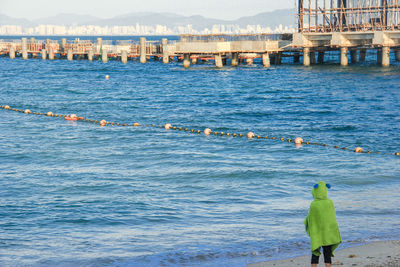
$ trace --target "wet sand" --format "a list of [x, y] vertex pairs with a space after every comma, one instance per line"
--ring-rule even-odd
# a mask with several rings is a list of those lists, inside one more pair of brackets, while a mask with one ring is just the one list
[[[394, 241], [385, 241], [375, 242], [360, 246], [336, 250], [335, 256], [332, 260], [332, 266], [352, 266], [375, 267], [384, 267], [388, 266], [393, 267], [400, 267], [400, 240], [396, 240]], [[249, 264], [246, 266], [251, 267], [272, 267], [270, 266], [279, 267], [302, 266], [311, 266], [310, 262], [311, 256], [309, 255], [293, 258]], [[323, 256], [321, 256], [319, 266], [325, 266], [323, 262]]]

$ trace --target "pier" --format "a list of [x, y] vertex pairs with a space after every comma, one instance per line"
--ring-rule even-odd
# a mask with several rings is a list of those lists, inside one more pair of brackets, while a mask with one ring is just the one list
[[296, 12], [297, 31], [292, 34], [264, 34], [230, 35], [221, 34], [209, 35], [181, 35], [179, 41], [170, 41], [164, 38], [158, 41], [149, 41], [144, 37], [140, 37], [139, 41], [112, 41], [99, 38], [95, 41], [62, 39], [58, 41], [49, 39], [39, 40], [32, 38], [22, 38], [18, 40], [0, 40], [0, 55], [7, 56], [12, 59], [19, 57], [23, 59], [38, 58], [45, 60], [63, 59], [72, 60], [85, 59], [89, 61], [100, 60], [105, 63], [111, 60], [119, 60], [125, 64], [135, 59], [144, 64], [151, 59], [157, 60], [167, 64], [172, 61], [180, 61], [185, 68], [204, 62], [213, 61], [216, 68], [222, 68], [226, 65], [237, 66], [241, 64], [252, 65], [256, 61], [263, 66], [268, 68], [273, 64], [280, 65], [285, 58], [285, 63], [302, 64], [306, 66], [326, 63], [326, 55], [335, 55], [336, 59], [335, 63], [345, 66], [365, 61], [367, 53], [373, 53], [376, 57], [375, 62], [383, 67], [390, 66], [391, 60], [400, 61], [400, 0], [373, 0], [369, 1], [355, 0], [296, 0]]

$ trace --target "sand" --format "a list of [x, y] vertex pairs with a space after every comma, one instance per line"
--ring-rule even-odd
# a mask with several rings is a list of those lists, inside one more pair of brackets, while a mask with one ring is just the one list
[[[387, 241], [375, 242], [360, 246], [342, 249], [337, 249], [334, 258], [332, 258], [332, 266], [341, 266], [348, 267], [346, 266], [381, 267], [387, 266], [394, 267], [400, 267], [400, 239], [395, 241]], [[311, 256], [307, 255], [294, 258], [274, 261], [270, 261], [259, 263], [248, 264], [247, 267], [273, 267], [271, 266], [279, 267], [302, 266], [311, 266], [310, 262]], [[323, 262], [323, 256], [321, 256], [319, 266], [326, 266]]]

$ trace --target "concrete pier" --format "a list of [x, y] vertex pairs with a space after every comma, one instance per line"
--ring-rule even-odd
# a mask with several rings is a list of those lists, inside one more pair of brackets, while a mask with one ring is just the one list
[[265, 53], [263, 54], [262, 55], [262, 62], [264, 67], [268, 67], [272, 66], [270, 64], [270, 60], [269, 53]]
[[352, 49], [351, 51], [350, 49], [350, 55], [351, 63], [353, 64], [357, 63], [358, 58], [357, 57], [357, 50]]
[[107, 63], [108, 61], [108, 53], [107, 49], [104, 49], [103, 47], [101, 57], [102, 57], [102, 61], [103, 63]]
[[222, 58], [221, 54], [217, 54], [214, 56], [215, 62], [215, 64], [217, 68], [222, 68], [223, 66]]
[[390, 47], [386, 46], [385, 46], [383, 47], [382, 48], [382, 63], [381, 63], [383, 67], [387, 67], [390, 66]]
[[303, 65], [306, 66], [310, 66], [310, 49], [311, 48], [305, 47], [303, 49]]
[[42, 49], [41, 52], [42, 60], [46, 60], [47, 56], [47, 52], [46, 49]]
[[168, 64], [169, 63], [168, 46], [168, 40], [166, 38], [162, 38], [161, 42], [162, 48], [162, 52], [163, 62], [164, 64]]
[[91, 49], [89, 52], [88, 50], [87, 58], [88, 56], [88, 61], [91, 62], [93, 61], [93, 52]]
[[21, 39], [22, 43], [21, 42], [22, 46], [22, 58], [24, 59], [28, 59], [27, 44], [27, 38], [23, 38]]
[[361, 49], [359, 55], [359, 60], [360, 62], [364, 62], [366, 58], [366, 51], [367, 53], [366, 49]]
[[232, 53], [232, 58], [231, 65], [234, 66], [238, 66], [239, 64], [239, 54], [237, 53]]
[[9, 58], [11, 59], [15, 59], [15, 50], [14, 46], [11, 46], [9, 52]]
[[146, 63], [146, 38], [142, 37], [140, 37], [140, 63]]
[[49, 48], [49, 52], [48, 56], [49, 54], [49, 59], [52, 60], [54, 60], [54, 53], [53, 48]]
[[398, 50], [395, 50], [395, 57], [397, 62], [400, 62], [400, 49], [396, 49]]
[[319, 51], [318, 54], [318, 62], [319, 64], [323, 64], [324, 63], [325, 51]]
[[121, 62], [125, 64], [128, 62], [128, 52], [126, 50], [122, 50], [121, 53]]
[[190, 54], [184, 54], [183, 65], [184, 68], [189, 68], [190, 66]]
[[73, 59], [73, 53], [72, 49], [68, 49], [67, 54], [67, 60], [72, 61]]
[[348, 48], [346, 47], [341, 47], [340, 50], [340, 62], [341, 66], [347, 66], [348, 64], [348, 57], [347, 52], [348, 54]]

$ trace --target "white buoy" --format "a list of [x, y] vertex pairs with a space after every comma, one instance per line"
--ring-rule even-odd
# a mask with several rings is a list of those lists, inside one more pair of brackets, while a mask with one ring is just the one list
[[303, 139], [301, 137], [297, 137], [295, 140], [295, 144], [302, 144], [303, 143]]
[[248, 138], [250, 139], [255, 137], [255, 134], [252, 132], [248, 132], [247, 135]]
[[212, 129], [206, 128], [204, 131], [205, 136], [206, 135], [210, 135], [212, 131], [210, 130]]
[[109, 80], [109, 75], [105, 75], [105, 79], [108, 80]]
[[105, 126], [106, 124], [106, 119], [105, 121], [104, 119], [100, 121], [100, 126]]
[[169, 129], [173, 126], [172, 125], [168, 123], [166, 124], [165, 124], [164, 128], [168, 130]]
[[363, 151], [364, 150], [360, 147], [356, 147], [354, 151], [357, 153], [362, 153]]
[[53, 116], [53, 113], [52, 112], [48, 112], [47, 115], [48, 116]]
[[24, 113], [28, 114], [32, 113], [29, 109], [25, 109], [27, 110], [24, 110]]

